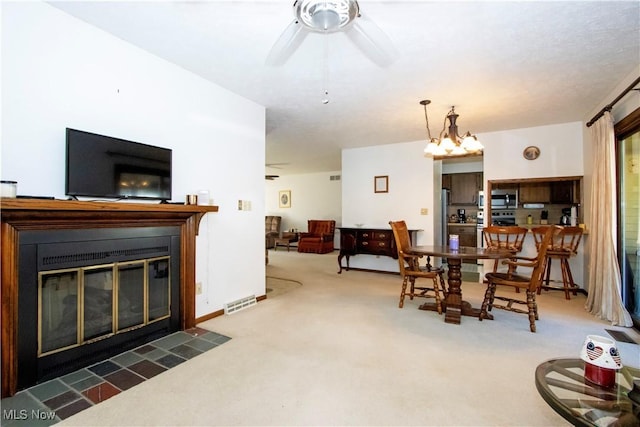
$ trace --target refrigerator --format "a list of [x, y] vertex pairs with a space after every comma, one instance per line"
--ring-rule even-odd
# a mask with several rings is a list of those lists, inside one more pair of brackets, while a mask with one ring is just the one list
[[450, 190], [446, 189], [442, 189], [440, 199], [439, 219], [438, 221], [440, 225], [438, 230], [436, 231], [435, 242], [436, 245], [444, 245], [448, 244], [448, 208], [450, 196]]

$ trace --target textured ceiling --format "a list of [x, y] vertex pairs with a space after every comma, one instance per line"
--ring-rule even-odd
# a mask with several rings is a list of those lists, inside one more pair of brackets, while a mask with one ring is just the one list
[[[529, 2], [359, 1], [361, 11], [390, 37], [399, 54], [397, 61], [385, 68], [378, 67], [360, 52], [344, 34], [310, 34], [285, 64], [279, 67], [265, 66], [265, 59], [275, 41], [293, 18], [291, 1], [92, 2], [80, 1], [50, 3], [73, 15], [267, 108], [267, 164], [277, 164], [277, 169], [266, 167], [266, 173], [284, 174], [340, 170], [340, 150], [345, 148], [423, 140], [426, 133], [421, 99], [433, 100], [428, 109], [432, 134], [440, 132], [448, 108], [455, 104], [461, 130], [477, 133], [583, 120], [620, 82], [640, 64], [640, 1], [535, 1]], [[322, 104], [325, 86], [329, 91], [329, 104]]]

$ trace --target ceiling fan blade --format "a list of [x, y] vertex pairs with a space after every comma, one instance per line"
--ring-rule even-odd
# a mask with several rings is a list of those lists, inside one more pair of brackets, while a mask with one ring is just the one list
[[345, 33], [350, 40], [373, 62], [382, 67], [387, 67], [397, 60], [399, 55], [398, 52], [390, 38], [372, 21], [362, 14]]
[[266, 62], [267, 65], [275, 66], [279, 66], [284, 64], [305, 39], [308, 33], [300, 23], [296, 20], [293, 20], [286, 28], [272, 47], [267, 57]]

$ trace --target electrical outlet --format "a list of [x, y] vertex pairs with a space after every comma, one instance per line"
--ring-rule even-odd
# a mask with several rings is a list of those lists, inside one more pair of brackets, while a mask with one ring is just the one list
[[423, 215], [428, 215], [428, 208], [421, 208], [420, 214]]
[[196, 285], [196, 295], [198, 295], [202, 294], [203, 291], [202, 284], [201, 282], [197, 282]]
[[242, 200], [238, 200], [238, 210], [243, 210], [243, 202]]

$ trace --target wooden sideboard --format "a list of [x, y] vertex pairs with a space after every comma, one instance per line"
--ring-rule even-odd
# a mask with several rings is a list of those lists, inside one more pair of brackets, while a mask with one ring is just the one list
[[92, 202], [61, 200], [18, 199], [2, 198], [0, 202], [1, 226], [1, 313], [2, 328], [1, 335], [2, 397], [12, 396], [17, 391], [18, 299], [19, 243], [20, 235], [23, 231], [98, 228], [177, 226], [181, 227], [180, 290], [180, 320], [182, 329], [188, 329], [195, 326], [195, 270], [196, 236], [201, 218], [207, 213], [219, 211], [217, 206], [132, 203]]
[[[346, 270], [350, 270], [349, 263], [350, 256], [354, 256], [358, 254], [377, 255], [388, 256], [397, 259], [397, 251], [394, 236], [392, 230], [388, 228], [381, 229], [377, 228], [362, 228], [338, 227], [340, 234], [340, 250], [338, 258], [339, 269], [338, 274], [342, 273], [342, 259], [346, 256]], [[416, 232], [420, 230], [409, 230], [412, 241], [416, 242]]]

